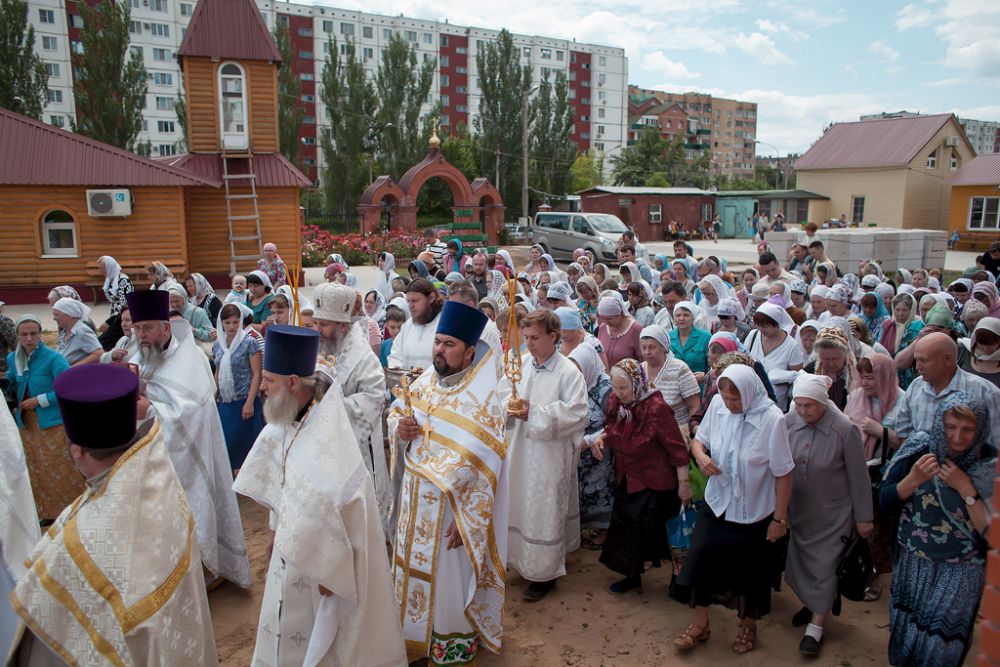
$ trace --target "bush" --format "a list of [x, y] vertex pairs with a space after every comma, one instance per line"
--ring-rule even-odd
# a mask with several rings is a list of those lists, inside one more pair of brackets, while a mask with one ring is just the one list
[[350, 266], [374, 263], [378, 253], [387, 252], [399, 257], [409, 258], [414, 257], [425, 248], [423, 235], [406, 232], [394, 231], [376, 235], [364, 236], [358, 233], [334, 235], [314, 225], [305, 225], [302, 229], [302, 257], [303, 265], [309, 267], [324, 266], [329, 255], [335, 253], [341, 254]]

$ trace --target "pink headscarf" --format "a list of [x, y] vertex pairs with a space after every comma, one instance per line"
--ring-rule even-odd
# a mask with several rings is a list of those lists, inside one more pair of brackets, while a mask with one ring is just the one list
[[[850, 392], [845, 412], [855, 424], [861, 427], [865, 419], [870, 418], [881, 423], [884, 416], [892, 410], [896, 402], [898, 394], [898, 380], [893, 359], [886, 355], [880, 353], [876, 353], [868, 357], [872, 364], [877, 397], [879, 401], [878, 408], [874, 409], [872, 401], [865, 395], [864, 389], [860, 386]], [[871, 460], [879, 438], [863, 432], [866, 458]], [[889, 446], [885, 442], [882, 446]]]
[[997, 286], [991, 283], [983, 281], [975, 284], [972, 291], [973, 298], [977, 294], [986, 294], [990, 302], [985, 304], [988, 310], [989, 317], [1000, 317], [1000, 297]]

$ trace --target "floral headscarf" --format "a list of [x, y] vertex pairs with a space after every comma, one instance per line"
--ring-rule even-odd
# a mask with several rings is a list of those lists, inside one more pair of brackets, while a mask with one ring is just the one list
[[648, 397], [656, 391], [641, 364], [635, 360], [630, 358], [621, 360], [612, 367], [611, 375], [618, 373], [622, 375], [630, 382], [633, 393], [632, 401], [627, 404], [620, 402], [617, 417], [618, 421], [630, 422], [633, 416], [631, 409], [638, 403]]
[[495, 300], [501, 309], [506, 309], [508, 306], [508, 286], [507, 279], [501, 271], [493, 269], [488, 271], [490, 278], [490, 285], [487, 296]]

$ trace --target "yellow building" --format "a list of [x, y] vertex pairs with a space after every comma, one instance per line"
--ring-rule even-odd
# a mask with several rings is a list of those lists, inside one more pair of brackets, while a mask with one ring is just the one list
[[985, 250], [991, 243], [1000, 239], [1000, 154], [994, 153], [977, 157], [963, 165], [949, 180], [951, 187], [951, 204], [948, 228], [950, 233], [956, 231], [961, 235], [956, 248], [964, 250]]
[[938, 114], [834, 124], [796, 163], [798, 188], [827, 196], [829, 200], [810, 201], [809, 220], [819, 223], [845, 215], [848, 221], [885, 227], [944, 230], [948, 228], [951, 188], [949, 180], [966, 163], [975, 157], [975, 152], [954, 114]]

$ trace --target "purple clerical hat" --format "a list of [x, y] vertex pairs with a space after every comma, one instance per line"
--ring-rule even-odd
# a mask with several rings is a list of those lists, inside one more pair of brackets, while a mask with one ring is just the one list
[[110, 364], [91, 364], [74, 367], [61, 373], [55, 380], [54, 387], [65, 431], [70, 442], [86, 448], [99, 449], [110, 449], [127, 444], [135, 436], [139, 382], [136, 374], [124, 367]]
[[131, 318], [134, 323], [145, 321], [168, 321], [170, 308], [169, 303], [169, 293], [164, 290], [144, 290], [129, 292], [126, 296]]

